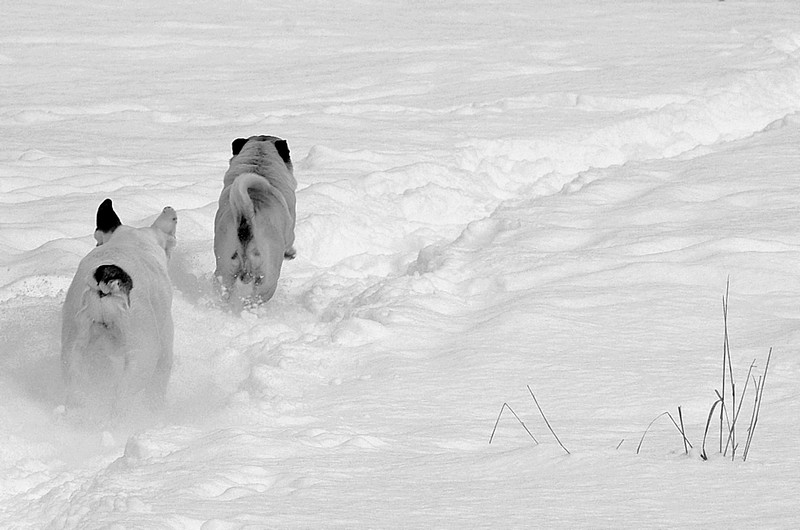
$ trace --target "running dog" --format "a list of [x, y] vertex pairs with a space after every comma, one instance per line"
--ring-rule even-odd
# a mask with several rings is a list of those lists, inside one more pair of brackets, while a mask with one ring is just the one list
[[267, 301], [274, 295], [284, 259], [294, 259], [296, 252], [294, 248], [296, 213], [296, 184], [288, 145], [284, 139], [264, 135], [237, 139], [232, 142], [232, 157], [223, 180], [223, 186], [215, 219], [214, 249], [216, 261], [215, 277], [221, 286], [225, 298], [230, 299], [237, 280], [246, 285], [252, 283], [253, 297], [259, 301]]
[[130, 407], [138, 395], [143, 392], [152, 408], [163, 406], [173, 358], [172, 286], [167, 271], [168, 258], [176, 243], [175, 235], [177, 216], [173, 208], [166, 206], [151, 227], [137, 228], [123, 225], [114, 210], [110, 199], [106, 199], [97, 209], [95, 238], [98, 246], [82, 259], [67, 293], [62, 312], [61, 362], [66, 389], [66, 412], [81, 411], [96, 419], [112, 418]]

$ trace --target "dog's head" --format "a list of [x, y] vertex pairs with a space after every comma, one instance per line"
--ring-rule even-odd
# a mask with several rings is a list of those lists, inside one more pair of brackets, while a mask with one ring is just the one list
[[160, 246], [164, 249], [169, 258], [172, 251], [176, 245], [177, 241], [176, 237], [177, 217], [176, 211], [171, 206], [165, 206], [158, 217], [151, 226], [155, 233]]
[[[165, 253], [169, 257], [177, 242], [176, 238], [177, 214], [172, 207], [166, 206], [159, 216], [150, 227], [159, 246], [164, 249]], [[111, 199], [105, 199], [98, 208], [96, 218], [96, 229], [94, 235], [98, 247], [111, 240], [119, 228], [123, 226], [113, 207]]]
[[288, 143], [283, 139], [274, 136], [264, 135], [259, 135], [246, 138], [238, 138], [232, 141], [232, 154], [234, 157], [240, 154], [247, 144], [253, 145], [257, 143], [267, 144], [271, 144], [277, 152], [280, 157], [290, 170], [292, 169], [292, 163]]

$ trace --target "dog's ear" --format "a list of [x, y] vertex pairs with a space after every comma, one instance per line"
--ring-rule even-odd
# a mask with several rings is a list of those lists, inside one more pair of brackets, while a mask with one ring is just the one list
[[233, 156], [234, 156], [238, 155], [241, 151], [244, 145], [247, 143], [248, 139], [242, 138], [236, 138], [232, 143], [232, 152]]
[[98, 208], [96, 218], [96, 229], [105, 232], [112, 232], [122, 224], [118, 216], [114, 210], [111, 199], [107, 198], [102, 202]]
[[177, 241], [176, 237], [177, 215], [175, 211], [172, 207], [168, 206], [163, 209], [161, 213], [151, 226], [155, 231], [160, 245], [164, 249], [167, 256], [169, 258], [173, 249], [176, 245]]
[[279, 139], [274, 142], [274, 144], [276, 149], [278, 153], [282, 159], [287, 165], [291, 164], [290, 150], [286, 141], [287, 140]]
[[106, 198], [98, 208], [96, 216], [96, 229], [94, 235], [98, 247], [108, 241], [115, 230], [122, 224], [119, 218], [113, 208], [111, 199]]

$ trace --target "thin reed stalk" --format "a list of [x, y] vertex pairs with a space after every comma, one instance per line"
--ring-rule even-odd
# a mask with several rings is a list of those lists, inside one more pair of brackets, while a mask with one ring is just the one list
[[688, 454], [688, 441], [686, 437], [681, 407], [679, 405], [678, 410], [678, 411], [680, 422], [680, 431], [683, 438], [685, 451], [685, 454]]
[[757, 390], [756, 404], [754, 406], [754, 412], [748, 432], [748, 435], [743, 455], [743, 461], [745, 461], [749, 455], [752, 439], [758, 422], [761, 405], [763, 401], [763, 394], [768, 370], [771, 359], [772, 352], [772, 348], [770, 348], [763, 375], [760, 379], [760, 384]]
[[554, 431], [551, 426], [536, 398], [529, 384], [527, 387], [539, 411], [547, 426], [551, 433], [562, 448], [567, 454], [571, 454], [570, 452], [564, 445]]
[[[705, 448], [707, 436], [710, 425], [716, 406], [720, 404], [722, 401], [721, 397], [715, 401], [710, 410], [704, 433], [701, 451], [701, 458], [704, 460], [708, 460], [708, 457]], [[720, 396], [719, 392], [717, 390], [717, 396]]]
[[511, 407], [507, 403], [503, 403], [500, 413], [499, 413], [493, 429], [489, 440], [489, 444], [491, 444], [493, 440], [496, 431], [500, 420], [503, 413], [506, 408], [508, 409], [522, 426], [534, 442], [535, 442], [538, 446], [539, 442], [521, 419]]
[[757, 361], [754, 359], [750, 366], [745, 380], [745, 384], [740, 398], [739, 403], [734, 415], [730, 431], [725, 445], [725, 449], [723, 452], [723, 456], [727, 456], [728, 448], [732, 446], [732, 454], [731, 459], [734, 460], [735, 458], [736, 449], [739, 445], [735, 443], [735, 430], [738, 420], [747, 392], [748, 386], [753, 369]]
[[[690, 443], [685, 435], [685, 431], [679, 425], [669, 411], [665, 411], [654, 418], [648, 425], [643, 434], [637, 447], [636, 454], [639, 454], [642, 445], [646, 435], [654, 423], [663, 416], [667, 416], [671, 421], [678, 431], [682, 436], [685, 446], [687, 445], [693, 448], [692, 444]], [[688, 448], [687, 451], [688, 454]]]

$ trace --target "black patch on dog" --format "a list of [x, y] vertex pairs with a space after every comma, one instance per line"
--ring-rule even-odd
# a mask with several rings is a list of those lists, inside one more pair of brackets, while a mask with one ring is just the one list
[[240, 242], [244, 244], [248, 242], [252, 239], [252, 233], [250, 225], [244, 217], [241, 217], [239, 223], [237, 231], [238, 238]]
[[237, 138], [232, 143], [232, 152], [233, 156], [238, 155], [242, 149], [249, 139]]
[[[94, 273], [94, 278], [98, 285], [105, 283], [107, 284], [113, 281], [118, 281], [121, 291], [128, 297], [130, 292], [133, 288], [132, 278], [120, 267], [112, 264], [99, 266]], [[101, 298], [108, 295], [99, 290], [99, 297]]]
[[291, 164], [290, 150], [286, 141], [287, 140], [279, 139], [274, 142], [274, 144], [278, 153], [282, 159], [287, 165]]
[[98, 208], [96, 218], [96, 230], [106, 233], [113, 233], [122, 224], [119, 218], [113, 209], [112, 203], [111, 199], [106, 198]]

